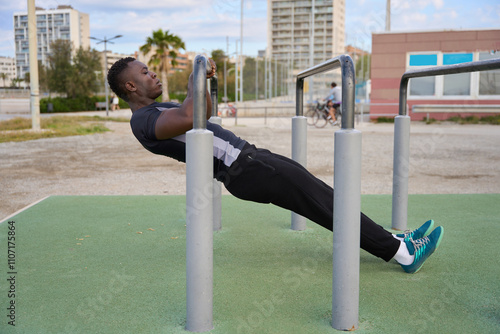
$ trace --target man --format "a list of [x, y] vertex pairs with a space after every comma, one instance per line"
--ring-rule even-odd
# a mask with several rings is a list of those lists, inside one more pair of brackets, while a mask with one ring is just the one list
[[342, 92], [340, 87], [334, 82], [332, 82], [331, 85], [331, 90], [329, 94], [325, 99], [326, 101], [327, 99], [327, 105], [329, 112], [329, 114], [333, 121], [335, 126], [337, 123], [335, 110], [340, 107], [340, 106], [342, 102]]
[[[263, 149], [258, 148], [218, 125], [207, 122], [207, 129], [214, 133], [214, 178], [224, 183], [227, 190], [237, 198], [262, 203], [271, 203], [299, 214], [330, 230], [333, 226], [333, 189], [307, 171], [304, 167], [292, 160]], [[187, 97], [182, 104], [154, 102], [162, 93], [162, 85], [156, 74], [148, 69], [146, 65], [128, 56], [118, 61], [108, 71], [108, 81], [112, 90], [129, 104], [133, 114], [130, 122], [134, 135], [145, 148], [153, 153], [163, 155], [185, 162], [185, 133], [193, 127], [193, 99], [192, 95], [193, 75], [189, 80]], [[427, 236], [435, 223], [430, 219], [418, 229], [401, 234], [392, 235], [361, 212], [361, 233], [360, 242], [361, 248], [376, 256], [388, 261], [394, 258], [407, 273], [416, 273], [426, 260], [437, 248], [443, 236], [443, 228], [439, 227]], [[207, 93], [207, 120], [211, 115], [211, 100]], [[215, 75], [215, 64], [212, 60], [212, 73], [208, 77]]]

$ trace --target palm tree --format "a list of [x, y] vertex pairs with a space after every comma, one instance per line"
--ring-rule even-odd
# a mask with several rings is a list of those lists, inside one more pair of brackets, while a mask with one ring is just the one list
[[0, 73], [0, 79], [4, 80], [3, 81], [3, 87], [5, 87], [5, 80], [9, 78], [8, 77], [7, 73], [2, 73], [4, 72]]
[[148, 65], [155, 71], [160, 73], [160, 77], [163, 85], [163, 90], [162, 101], [168, 101], [169, 99], [167, 76], [169, 68], [176, 65], [177, 50], [181, 49], [185, 49], [185, 44], [179, 36], [172, 34], [167, 30], [165, 32], [161, 29], [153, 32], [152, 37], [148, 37], [145, 44], [140, 47], [140, 51], [146, 55], [154, 50], [154, 53], [148, 63]]

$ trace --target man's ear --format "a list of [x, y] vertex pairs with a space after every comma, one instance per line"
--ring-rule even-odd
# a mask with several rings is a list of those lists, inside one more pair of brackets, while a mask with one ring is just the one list
[[136, 91], [136, 87], [134, 83], [131, 81], [127, 81], [125, 84], [125, 89], [128, 91], [133, 92], [131, 91]]

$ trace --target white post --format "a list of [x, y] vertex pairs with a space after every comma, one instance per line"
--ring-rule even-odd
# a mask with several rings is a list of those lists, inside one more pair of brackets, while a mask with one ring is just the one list
[[36, 17], [35, 0], [28, 0], [28, 24], [29, 46], [29, 57], [30, 79], [30, 106], [32, 118], [32, 129], [36, 131], [40, 130], [40, 117], [39, 94], [39, 82], [38, 69], [37, 30]]

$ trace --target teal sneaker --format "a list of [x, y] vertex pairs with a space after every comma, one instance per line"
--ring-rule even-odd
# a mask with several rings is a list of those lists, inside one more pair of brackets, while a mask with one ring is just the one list
[[410, 254], [415, 256], [413, 263], [409, 265], [401, 265], [404, 271], [411, 274], [418, 272], [424, 263], [427, 259], [438, 247], [442, 239], [444, 230], [443, 227], [439, 226], [426, 237], [414, 240], [413, 239], [405, 240], [407, 246]]
[[401, 238], [405, 240], [403, 241], [407, 241], [411, 239], [416, 240], [424, 237], [427, 236], [432, 229], [434, 225], [434, 221], [432, 220], [427, 220], [422, 226], [417, 229], [412, 231], [408, 230], [403, 233], [395, 235], [399, 238]]

